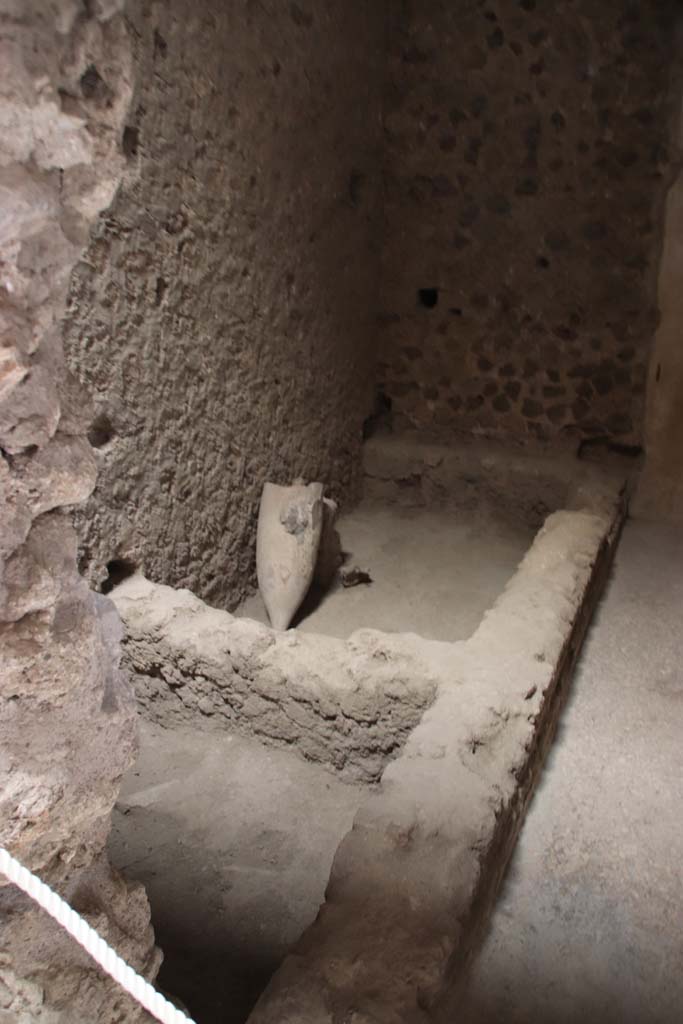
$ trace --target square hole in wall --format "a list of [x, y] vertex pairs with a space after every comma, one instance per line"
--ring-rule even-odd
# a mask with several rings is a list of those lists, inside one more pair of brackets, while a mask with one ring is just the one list
[[439, 297], [439, 289], [435, 287], [429, 287], [427, 288], [419, 288], [417, 294], [418, 300], [418, 304], [423, 307], [431, 309], [437, 306]]

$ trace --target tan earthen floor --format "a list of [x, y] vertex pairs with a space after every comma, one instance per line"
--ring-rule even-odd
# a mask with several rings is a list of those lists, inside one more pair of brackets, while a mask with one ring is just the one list
[[322, 768], [304, 761], [292, 752], [265, 747], [254, 739], [197, 730], [167, 730], [142, 722], [139, 759], [126, 776], [114, 814], [109, 846], [113, 865], [145, 885], [151, 905], [156, 938], [166, 957], [157, 984], [185, 1002], [198, 1024], [240, 1024], [290, 946], [314, 919], [323, 897], [336, 847], [350, 827], [363, 794], [361, 789], [344, 783]]
[[[346, 588], [338, 584], [326, 596], [310, 595], [294, 622], [301, 631], [322, 633], [345, 639], [355, 630], [368, 627], [388, 632], [414, 632], [428, 639], [451, 641], [468, 639], [514, 572], [533, 539], [533, 530], [519, 521], [510, 520], [483, 510], [466, 512], [434, 508], [409, 508], [366, 500], [339, 521], [338, 528], [346, 558], [345, 567], [357, 566], [369, 572], [373, 583]], [[267, 613], [257, 593], [243, 604], [236, 614], [268, 623]]]

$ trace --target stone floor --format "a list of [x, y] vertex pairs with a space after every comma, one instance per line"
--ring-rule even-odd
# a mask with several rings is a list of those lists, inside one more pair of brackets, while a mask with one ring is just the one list
[[128, 876], [142, 881], [148, 891], [157, 941], [166, 956], [158, 984], [169, 993], [183, 1000], [198, 1024], [240, 1024], [292, 943], [314, 919], [322, 902], [334, 852], [350, 827], [364, 791], [342, 783], [322, 768], [303, 761], [294, 753], [265, 747], [254, 740], [196, 730], [166, 730], [142, 722], [140, 752], [137, 763], [127, 775], [113, 817], [110, 851], [113, 863]]
[[[340, 520], [338, 526], [347, 567], [357, 566], [369, 572], [373, 583], [347, 588], [338, 585], [321, 599], [315, 595], [305, 603], [294, 622], [301, 631], [322, 633], [345, 639], [356, 629], [370, 627], [389, 632], [414, 632], [430, 640], [467, 640], [514, 572], [533, 539], [533, 530], [524, 524], [484, 510], [466, 512], [435, 508], [415, 508], [365, 501]], [[268, 623], [267, 614], [258, 593], [243, 604], [236, 614]]]
[[609, 587], [591, 628], [555, 742], [527, 818], [485, 943], [463, 991], [453, 992], [446, 1001], [439, 1024], [576, 1024], [677, 1024], [683, 1020], [683, 531], [631, 520], [625, 528]]

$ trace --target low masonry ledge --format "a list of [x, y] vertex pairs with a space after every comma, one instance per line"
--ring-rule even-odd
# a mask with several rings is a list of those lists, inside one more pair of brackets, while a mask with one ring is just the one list
[[201, 720], [203, 726], [251, 734], [266, 742], [292, 747], [304, 757], [363, 782], [376, 782], [388, 760], [396, 755], [436, 694], [436, 678], [428, 663], [421, 658], [419, 637], [412, 646], [402, 637], [370, 630], [357, 631], [347, 642], [323, 635], [276, 631], [264, 625], [209, 607], [190, 592], [152, 583], [140, 574], [124, 581], [111, 595], [124, 623], [124, 664], [132, 674], [142, 713], [160, 725], [177, 726]]
[[539, 528], [550, 513], [560, 510], [587, 510], [609, 515], [624, 484], [624, 479], [633, 468], [632, 460], [617, 459], [601, 463], [579, 458], [569, 450], [561, 452], [543, 446], [514, 448], [500, 442], [462, 438], [450, 445], [430, 443], [408, 433], [373, 437], [364, 444], [364, 488], [366, 496], [412, 506], [446, 505], [458, 509], [476, 509], [489, 505], [535, 528]]
[[438, 1017], [445, 990], [456, 983], [485, 926], [555, 728], [582, 640], [608, 573], [626, 507], [618, 489], [602, 511], [560, 511], [549, 516], [513, 578], [470, 639], [459, 644], [423, 643], [420, 649], [438, 680], [437, 696], [399, 753], [385, 768], [380, 785], [368, 793], [351, 829], [337, 850], [324, 903], [314, 924], [304, 934], [271, 980], [249, 1019], [250, 1024], [325, 1024], [341, 1021], [425, 1024]]

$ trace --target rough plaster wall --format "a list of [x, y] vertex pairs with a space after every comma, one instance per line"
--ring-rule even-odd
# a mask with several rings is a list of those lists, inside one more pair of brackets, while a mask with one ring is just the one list
[[659, 279], [659, 300], [661, 315], [649, 369], [645, 430], [646, 463], [633, 506], [633, 513], [641, 517], [683, 522], [683, 172], [680, 168], [683, 164], [683, 11], [679, 17], [676, 40], [678, 57], [674, 85], [678, 98], [677, 116], [672, 133], [677, 154], [678, 175], [668, 193], [664, 226], [664, 242]]
[[139, 87], [126, 137], [131, 170], [114, 206], [101, 221], [72, 281], [67, 347], [70, 363], [95, 396], [99, 417], [92, 435], [102, 458], [97, 490], [77, 519], [91, 581], [102, 580], [108, 560], [128, 557], [156, 581], [187, 587], [214, 604], [231, 608], [252, 583], [257, 502], [265, 479], [286, 482], [299, 475], [325, 481], [337, 497], [352, 497], [359, 483], [361, 426], [370, 404], [378, 260], [376, 226], [382, 22], [380, 5], [330, 0], [264, 6], [251, 0], [173, 0], [167, 3], [130, 3], [127, 8], [136, 39]]
[[[656, 322], [656, 268], [659, 255], [661, 210], [669, 172], [668, 131], [670, 102], [667, 90], [672, 54], [672, 18], [677, 4], [667, 0], [550, 3], [546, 0], [461, 0], [406, 0], [392, 37], [385, 121], [387, 194], [381, 325], [382, 353], [379, 375], [383, 392], [392, 399], [395, 423], [437, 432], [456, 429], [522, 437], [604, 437], [628, 444], [639, 443], [647, 359]], [[417, 289], [438, 287], [438, 305], [428, 308], [418, 304]]]
[[[65, 508], [86, 498], [95, 483], [95, 462], [84, 436], [88, 421], [87, 404], [64, 370], [60, 325], [71, 269], [87, 241], [89, 227], [97, 213], [111, 201], [121, 172], [120, 135], [132, 91], [130, 42], [116, 3], [96, 0], [87, 6], [70, 0], [0, 0], [0, 468], [0, 843], [69, 899], [137, 968], [153, 976], [158, 964], [144, 891], [114, 876], [103, 851], [119, 781], [134, 756], [135, 709], [130, 685], [118, 670], [120, 623], [111, 602], [90, 592], [77, 570], [76, 537]], [[0, 879], [0, 1020], [8, 1024], [135, 1021], [147, 1019], [31, 901]], [[89, 90], [95, 65], [107, 86], [94, 95]]]

